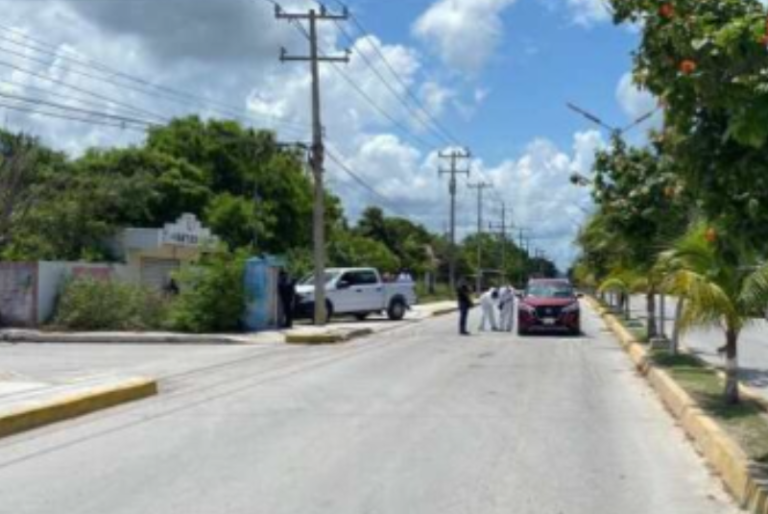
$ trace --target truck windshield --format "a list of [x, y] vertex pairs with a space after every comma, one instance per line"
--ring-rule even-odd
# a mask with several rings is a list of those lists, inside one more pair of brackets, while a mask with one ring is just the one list
[[[332, 281], [336, 279], [340, 274], [340, 272], [334, 272], [327, 271], [325, 274], [325, 285]], [[304, 278], [301, 282], [302, 285], [314, 285], [314, 274], [310, 274]]]
[[545, 283], [540, 284], [531, 284], [527, 291], [527, 295], [530, 296], [542, 298], [569, 298], [573, 297], [573, 290], [571, 286], [567, 284]]

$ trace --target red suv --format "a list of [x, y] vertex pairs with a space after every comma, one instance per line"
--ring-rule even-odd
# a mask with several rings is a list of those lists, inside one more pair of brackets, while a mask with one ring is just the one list
[[534, 279], [529, 282], [526, 290], [520, 297], [518, 303], [518, 335], [524, 335], [536, 331], [564, 331], [576, 335], [581, 334], [580, 317], [580, 306], [577, 295], [569, 281], [560, 279]]

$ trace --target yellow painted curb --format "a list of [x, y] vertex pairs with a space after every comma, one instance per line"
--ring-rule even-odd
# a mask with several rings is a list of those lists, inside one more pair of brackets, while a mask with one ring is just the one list
[[354, 339], [374, 334], [372, 329], [358, 329], [347, 332], [333, 332], [314, 334], [288, 333], [285, 337], [285, 343], [290, 344], [319, 345], [338, 344], [348, 342]]
[[36, 405], [27, 406], [5, 413], [0, 412], [0, 438], [5, 437], [50, 424], [78, 417], [121, 404], [145, 398], [156, 395], [158, 391], [157, 382], [151, 379], [141, 378], [135, 378], [124, 381], [117, 385], [104, 386], [80, 393], [53, 399]]
[[679, 422], [699, 453], [703, 456], [720, 476], [727, 488], [741, 506], [756, 514], [768, 514], [768, 486], [764, 479], [759, 478], [747, 456], [739, 446], [712, 418], [704, 413], [693, 398], [665, 371], [654, 366], [650, 361], [646, 348], [636, 341], [616, 317], [610, 314], [603, 314], [606, 324], [615, 334], [635, 365], [657, 393], [665, 406]]

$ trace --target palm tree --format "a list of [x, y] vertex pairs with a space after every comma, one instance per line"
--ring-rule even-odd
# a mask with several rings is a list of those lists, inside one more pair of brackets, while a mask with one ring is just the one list
[[743, 329], [752, 321], [755, 314], [764, 311], [768, 301], [768, 264], [759, 262], [753, 253], [730, 240], [728, 245], [717, 237], [716, 232], [699, 224], [659, 257], [659, 269], [666, 270], [663, 289], [685, 300], [678, 323], [680, 330], [684, 332], [696, 326], [716, 326], [722, 329], [725, 337], [726, 375], [725, 399], [728, 404], [739, 403], [738, 374], [738, 342]]

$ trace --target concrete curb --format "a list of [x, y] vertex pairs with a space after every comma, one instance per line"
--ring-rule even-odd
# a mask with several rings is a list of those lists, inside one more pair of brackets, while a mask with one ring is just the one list
[[332, 331], [324, 333], [287, 333], [284, 340], [288, 344], [313, 345], [325, 345], [345, 343], [353, 340], [374, 334], [374, 330], [369, 328], [344, 331]]
[[57, 422], [75, 418], [107, 408], [156, 395], [158, 391], [157, 383], [154, 379], [140, 378], [131, 378], [116, 384], [94, 388], [86, 392], [65, 395], [38, 403], [9, 410], [5, 412], [0, 411], [0, 438], [6, 437]]
[[233, 337], [210, 335], [182, 334], [133, 334], [101, 333], [95, 332], [85, 333], [42, 332], [18, 330], [5, 330], [0, 332], [0, 341], [10, 343], [87, 344], [167, 344], [190, 345], [223, 344], [234, 345], [248, 344]]
[[664, 405], [678, 420], [697, 450], [709, 463], [720, 476], [727, 488], [742, 507], [756, 514], [768, 514], [768, 484], [765, 479], [759, 472], [758, 466], [751, 462], [745, 453], [716, 422], [702, 411], [695, 400], [675, 382], [669, 374], [651, 363], [646, 350], [619, 321], [616, 317], [608, 313], [593, 298], [587, 298], [588, 302], [601, 316], [620, 341], [622, 347], [626, 350], [635, 366], [647, 380], [660, 397]]
[[439, 317], [452, 314], [458, 312], [458, 308], [456, 307], [451, 307], [449, 308], [439, 309], [432, 312], [431, 317]]

